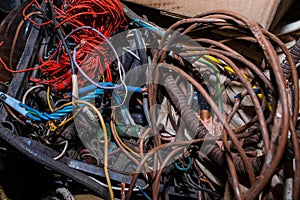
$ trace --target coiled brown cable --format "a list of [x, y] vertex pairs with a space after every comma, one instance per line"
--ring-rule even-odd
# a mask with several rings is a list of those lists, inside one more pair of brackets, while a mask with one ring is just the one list
[[[254, 181], [252, 173], [258, 176], [248, 191], [243, 198], [248, 199], [252, 199], [258, 196], [274, 174], [276, 169], [279, 165], [283, 155], [287, 141], [287, 134], [291, 127], [295, 125], [298, 112], [298, 79], [293, 61], [291, 56], [284, 45], [277, 37], [265, 30], [254, 21], [235, 13], [226, 11], [211, 11], [194, 17], [194, 18], [182, 20], [171, 26], [166, 32], [161, 41], [159, 49], [153, 59], [153, 64], [149, 74], [149, 80], [152, 80], [149, 95], [152, 100], [150, 105], [154, 105], [158, 87], [154, 83], [166, 72], [158, 69], [161, 68], [167, 68], [177, 72], [192, 83], [203, 96], [205, 96], [205, 92], [195, 80], [187, 74], [183, 75], [186, 69], [182, 69], [166, 64], [158, 65], [157, 63], [164, 62], [169, 50], [176, 46], [177, 44], [186, 34], [190, 34], [193, 39], [204, 46], [200, 48], [189, 46], [182, 48], [182, 52], [174, 52], [186, 59], [189, 56], [199, 56], [206, 54], [211, 55], [223, 61], [233, 69], [238, 79], [243, 85], [245, 89], [245, 95], [250, 95], [253, 104], [257, 114], [246, 124], [240, 127], [234, 128], [229, 125], [231, 118], [239, 107], [241, 103], [237, 102], [229, 115], [225, 117], [219, 114], [224, 127], [228, 126], [223, 134], [229, 133], [229, 129], [233, 129], [234, 134], [230, 134], [230, 139], [234, 144], [235, 148], [239, 146], [237, 138], [245, 138], [245, 143], [258, 143], [261, 135], [263, 140], [264, 152], [264, 156], [260, 157], [250, 158], [246, 156], [242, 160], [232, 154], [229, 158], [238, 172], [247, 172]], [[292, 81], [289, 83], [293, 85], [292, 91], [294, 95], [295, 105], [289, 105], [288, 98], [286, 92], [287, 81], [284, 74], [274, 47], [280, 47], [286, 55], [292, 71]], [[258, 48], [262, 53], [263, 62], [259, 65], [246, 55], [236, 50], [234, 46], [228, 46], [230, 41], [236, 40], [250, 42]], [[181, 114], [182, 118], [199, 128], [190, 128], [192, 134], [197, 131], [200, 138], [204, 136], [206, 131], [202, 129], [196, 118], [190, 119], [192, 115], [191, 110], [187, 111], [186, 106], [180, 101], [181, 107], [176, 107]], [[222, 30], [235, 32], [235, 36], [221, 38], [204, 35], [199, 30], [203, 32], [213, 30]], [[222, 161], [219, 165], [227, 165], [224, 161], [224, 152], [217, 148], [210, 147], [210, 151], [209, 158], [215, 161]], [[249, 70], [254, 78], [254, 82], [249, 83], [244, 77], [239, 68], [241, 65]], [[255, 83], [262, 89], [263, 99], [259, 100], [252, 87]], [[167, 90], [174, 104], [179, 104], [172, 96], [171, 92], [178, 94], [177, 90], [168, 90], [169, 84]], [[206, 94], [206, 101], [213, 107], [213, 100]], [[268, 113], [266, 104], [270, 104], [272, 108]], [[239, 149], [240, 156], [245, 154], [244, 149]], [[233, 176], [234, 171], [230, 170], [231, 178], [238, 182]], [[242, 197], [235, 192], [236, 199]], [[293, 123], [289, 125], [290, 117], [293, 119]], [[289, 111], [291, 106], [293, 110], [291, 116]], [[193, 51], [192, 55], [191, 54], [188, 50]], [[299, 196], [294, 192], [295, 197]], [[223, 141], [227, 141], [226, 136]]]

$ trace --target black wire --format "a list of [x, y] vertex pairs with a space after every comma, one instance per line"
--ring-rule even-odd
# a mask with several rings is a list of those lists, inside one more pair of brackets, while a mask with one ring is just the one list
[[[67, 54], [70, 60], [71, 68], [72, 75], [76, 74], [74, 65], [74, 61], [67, 44], [62, 33], [61, 27], [57, 27], [56, 30], [60, 39], [61, 39], [62, 43], [62, 44], [65, 48]], [[58, 24], [57, 20], [56, 19], [56, 13], [54, 9], [53, 3], [50, 1], [48, 1], [49, 5], [50, 5], [52, 17], [54, 27], [55, 26], [59, 25]]]

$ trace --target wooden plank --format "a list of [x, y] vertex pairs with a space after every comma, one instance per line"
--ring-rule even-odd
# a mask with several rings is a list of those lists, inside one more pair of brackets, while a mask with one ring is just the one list
[[[197, 15], [209, 10], [228, 10], [237, 12], [245, 16], [253, 19], [261, 24], [265, 28], [269, 28], [278, 10], [281, 0], [222, 0], [224, 1], [216, 0], [187, 0], [183, 1], [177, 0], [124, 0], [131, 2], [170, 12], [190, 17]], [[294, 1], [292, 0], [285, 0], [282, 4], [286, 9]]]

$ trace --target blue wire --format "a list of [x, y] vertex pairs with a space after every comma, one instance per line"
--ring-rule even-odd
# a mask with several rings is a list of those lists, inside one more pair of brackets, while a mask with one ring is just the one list
[[151, 31], [152, 31], [161, 36], [163, 36], [165, 32], [165, 30], [160, 29], [154, 26], [149, 23], [147, 23], [147, 22], [137, 18], [133, 18], [134, 23], [135, 22], [141, 26]]
[[[261, 90], [257, 88], [253, 89], [253, 90], [256, 94], [260, 94], [260, 92]], [[236, 98], [234, 99], [239, 98], [241, 97], [241, 93], [239, 93], [233, 97]]]
[[60, 117], [56, 117], [51, 115], [51, 114], [46, 113], [42, 113], [51, 120], [55, 120], [60, 119]]
[[88, 95], [80, 98], [80, 100], [94, 99], [98, 97], [100, 95], [90, 94]]
[[73, 110], [72, 106], [67, 106], [65, 107], [60, 110], [54, 111], [57, 113], [68, 113], [73, 111]]
[[[94, 85], [90, 85], [85, 87], [84, 87], [78, 90], [78, 93], [79, 95], [90, 91], [93, 90], [97, 90], [94, 92], [90, 94], [100, 94], [98, 95], [104, 94], [104, 89], [98, 88]], [[126, 90], [125, 89], [125, 87], [120, 85], [109, 82], [99, 82], [98, 84], [104, 87], [119, 87], [118, 89], [122, 91]], [[133, 92], [142, 93], [142, 88], [140, 87], [130, 86], [126, 86], [127, 90]], [[68, 97], [72, 97], [72, 93], [70, 91], [68, 94]]]
[[[99, 88], [96, 88], [98, 87], [94, 85], [90, 85], [79, 89], [78, 92], [79, 95], [90, 91], [93, 90], [95, 90], [102, 94], [104, 93], [104, 90]], [[108, 86], [112, 87], [116, 85], [110, 82], [99, 82], [98, 84], [105, 87], [110, 87]], [[72, 97], [72, 92], [69, 92], [68, 95], [68, 97]]]
[[27, 113], [26, 116], [27, 117], [32, 119], [36, 121], [41, 121], [41, 119], [37, 117], [32, 115], [33, 114]]
[[151, 200], [150, 196], [139, 186], [137, 186], [137, 187], [142, 194], [144, 195], [147, 200]]
[[[123, 105], [121, 105], [121, 113], [123, 117], [124, 121], [124, 122], [126, 125], [130, 125], [130, 122], [127, 116], [126, 111], [126, 107]], [[117, 104], [121, 104], [122, 101], [118, 93], [114, 93], [116, 94], [114, 96], [117, 103]]]
[[115, 142], [111, 142], [111, 147], [109, 148], [109, 152], [112, 152], [115, 148], [116, 150], [117, 146]]
[[188, 157], [189, 163], [187, 166], [188, 167], [180, 167], [176, 161], [175, 164], [176, 169], [183, 171], [186, 171], [190, 169], [192, 165], [193, 162], [192, 161], [191, 157]]
[[[49, 114], [49, 115], [53, 117], [57, 117], [60, 118], [65, 116], [68, 112], [64, 113], [60, 112], [56, 112]], [[44, 114], [44, 113], [43, 112], [43, 114]], [[47, 112], [47, 114], [48, 114], [48, 113]]]
[[[49, 113], [44, 112], [43, 114], [39, 111], [24, 104], [19, 103], [19, 105], [29, 111], [32, 112], [38, 116], [35, 116], [29, 113], [26, 114], [27, 117], [36, 121], [40, 121], [43, 120], [47, 121], [52, 120], [57, 120], [65, 116], [73, 111], [73, 107], [71, 106], [66, 106], [61, 109], [49, 114]], [[87, 95], [80, 98], [82, 100], [87, 100], [96, 98], [100, 95], [104, 95], [104, 89], [100, 89], [93, 85], [91, 85], [81, 89], [81, 93], [87, 92], [91, 90], [95, 90], [95, 91]], [[124, 119], [126, 124], [130, 124], [128, 117], [127, 119], [126, 111], [126, 107], [122, 104], [121, 109], [122, 115]], [[127, 87], [129, 91], [138, 92], [142, 93], [142, 88], [139, 87], [129, 86]], [[107, 83], [100, 83], [104, 86], [115, 86], [117, 85], [110, 82], [105, 82]], [[120, 96], [116, 93], [115, 97], [116, 101], [120, 104], [121, 100]], [[124, 90], [124, 87], [120, 87], [121, 90]], [[69, 96], [71, 96], [71, 93], [68, 93]]]
[[44, 120], [48, 121], [50, 119], [48, 118], [41, 113], [37, 110], [28, 106], [24, 104], [20, 103], [19, 105], [22, 107], [23, 107], [28, 110], [34, 113], [39, 117]]

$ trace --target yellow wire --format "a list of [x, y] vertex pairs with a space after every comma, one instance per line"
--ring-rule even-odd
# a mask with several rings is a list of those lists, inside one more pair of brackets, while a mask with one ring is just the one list
[[74, 119], [74, 118], [82, 109], [83, 108], [79, 108], [77, 112], [76, 110], [76, 114], [75, 112], [71, 117], [60, 123], [57, 127], [60, 127], [64, 125], [73, 119]]
[[103, 130], [104, 136], [104, 172], [105, 174], [108, 187], [111, 200], [114, 200], [114, 195], [110, 179], [108, 171], [108, 139], [107, 132], [106, 128], [105, 123], [101, 114], [97, 108], [92, 104], [88, 102], [80, 100], [76, 100], [76, 103], [84, 104], [91, 108], [97, 115], [101, 124]]
[[60, 127], [64, 125], [70, 121], [76, 116], [74, 115], [71, 116], [71, 117], [65, 120], [58, 125], [56, 126], [59, 127]]
[[57, 108], [54, 109], [53, 112], [59, 110], [60, 110], [65, 107], [70, 105], [74, 105], [73, 104], [72, 102], [67, 102], [69, 103], [66, 103]]
[[47, 101], [49, 108], [51, 112], [54, 112], [54, 110], [52, 106], [51, 107], [50, 96], [50, 86], [48, 86], [47, 91], [47, 96], [46, 94], [47, 98]]
[[[224, 65], [224, 69], [234, 74], [235, 74], [235, 72], [231, 67], [226, 65], [225, 67]], [[270, 110], [268, 111], [272, 111], [272, 107], [270, 103], [268, 101], [267, 103], [267, 108]], [[251, 81], [249, 77], [244, 73], [243, 74], [244, 78], [249, 82]], [[263, 94], [256, 94], [260, 100], [263, 98]], [[257, 87], [255, 85], [251, 88], [256, 89]]]
[[[223, 63], [218, 59], [210, 55], [204, 55], [203, 57], [210, 60], [211, 61], [217, 64], [224, 65], [224, 69], [234, 74], [235, 74], [235, 71], [229, 66]], [[248, 79], [247, 80], [247, 81], [251, 82], [250, 81], [249, 77], [245, 74], [243, 73], [244, 78]]]
[[221, 113], [222, 111], [223, 113], [222, 95], [221, 97], [222, 90], [221, 92], [220, 77], [220, 72], [217, 66], [220, 64], [222, 64], [223, 63], [216, 58], [212, 56], [208, 55], [204, 55], [203, 58], [200, 58], [201, 62], [202, 61], [207, 65], [213, 68], [213, 69], [216, 73], [215, 77], [216, 77], [217, 94], [218, 98], [218, 105]]
[[222, 64], [222, 62], [218, 59], [210, 55], [204, 55], [203, 57], [208, 59], [213, 62], [218, 64]]
[[74, 119], [74, 118], [78, 113], [79, 111], [73, 115], [69, 118], [65, 120], [58, 125], [56, 126], [59, 127], [60, 127], [66, 124], [73, 119]]
[[[225, 67], [224, 65], [224, 69], [234, 74], [237, 74], [235, 72], [230, 66], [226, 65]], [[249, 82], [251, 81], [249, 77], [244, 73], [242, 73], [245, 79]]]
[[[207, 62], [212, 61], [214, 63], [221, 65], [223, 65], [224, 69], [231, 73], [236, 74], [234, 70], [229, 66], [224, 63], [223, 63], [218, 59], [210, 55], [204, 55], [202, 59], [204, 58], [204, 60], [209, 61]], [[248, 74], [242, 73], [245, 79], [249, 82], [251, 81], [249, 77], [246, 75]], [[270, 103], [268, 101], [267, 106], [267, 108], [271, 111], [272, 111], [272, 107]], [[263, 96], [262, 94], [257, 94], [257, 95], [260, 100], [264, 97]], [[258, 87], [254, 86], [251, 88], [255, 89]]]
[[[135, 152], [124, 143], [123, 142], [119, 136], [120, 135], [116, 134], [116, 136], [119, 141], [127, 150], [133, 154], [138, 157], [140, 157], [140, 155], [139, 154]], [[114, 127], [113, 127], [116, 133], [117, 133], [116, 127], [115, 123], [114, 122]]]

